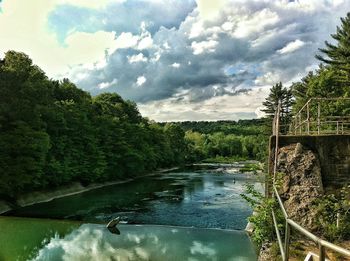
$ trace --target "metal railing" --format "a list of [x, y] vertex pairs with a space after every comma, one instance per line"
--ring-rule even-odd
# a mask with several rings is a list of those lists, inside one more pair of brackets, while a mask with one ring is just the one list
[[[275, 144], [274, 163], [273, 172], [272, 197], [276, 198], [279, 206], [283, 214], [284, 219], [285, 223], [285, 228], [284, 243], [283, 245], [281, 234], [279, 230], [278, 224], [275, 212], [272, 208], [272, 216], [276, 234], [278, 243], [282, 257], [283, 261], [289, 260], [289, 252], [290, 242], [291, 228], [297, 231], [313, 241], [318, 245], [319, 251], [319, 261], [325, 261], [326, 252], [326, 248], [330, 249], [340, 254], [345, 256], [350, 257], [350, 251], [320, 238], [301, 226], [296, 222], [289, 218], [288, 214], [285, 209], [282, 201], [276, 188], [275, 184], [276, 180], [277, 166], [279, 146], [279, 140], [280, 122], [279, 118], [280, 118], [281, 103], [279, 101], [278, 105], [273, 122], [273, 128], [276, 140]], [[306, 106], [308, 107], [307, 103], [303, 108]], [[320, 109], [317, 110], [320, 112]], [[320, 120], [317, 121], [320, 123]]]
[[294, 115], [291, 123], [289, 127], [289, 135], [309, 135], [332, 134], [350, 134], [350, 113], [347, 115], [324, 115], [322, 109], [325, 107], [334, 107], [336, 102], [340, 102], [345, 103], [341, 106], [348, 106], [350, 112], [350, 98], [345, 98], [341, 97], [339, 98], [313, 98], [309, 99], [301, 109]]
[[285, 222], [285, 234], [284, 243], [283, 245], [281, 235], [279, 230], [275, 212], [272, 210], [272, 215], [278, 243], [282, 257], [283, 261], [289, 260], [289, 256], [290, 236], [291, 228], [293, 228], [305, 236], [313, 241], [318, 245], [319, 249], [319, 261], [325, 261], [325, 256], [326, 256], [325, 252], [326, 248], [330, 249], [340, 254], [345, 256], [350, 257], [350, 251], [346, 249], [324, 240], [310, 232], [301, 226], [296, 222], [289, 218], [282, 201], [274, 184], [273, 186], [273, 196], [277, 199], [279, 206], [282, 211]]

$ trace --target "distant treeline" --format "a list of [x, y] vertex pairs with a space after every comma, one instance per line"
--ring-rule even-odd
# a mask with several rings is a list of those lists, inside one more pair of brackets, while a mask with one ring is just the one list
[[192, 121], [180, 122], [178, 123], [186, 133], [185, 137], [189, 153], [187, 157], [189, 161], [198, 161], [209, 158], [214, 158], [218, 156], [241, 159], [254, 159], [262, 161], [264, 160], [267, 154], [267, 146], [269, 131], [269, 127], [266, 123], [266, 119], [252, 119], [252, 120], [226, 121], [199, 121], [201, 122]]
[[39, 189], [45, 189], [71, 183], [76, 181], [86, 184], [136, 176], [152, 170], [189, 163], [220, 155], [262, 159], [266, 149], [266, 137], [260, 120], [232, 122], [206, 122], [156, 123], [141, 116], [134, 102], [124, 100], [116, 93], [106, 93], [93, 97], [88, 93], [78, 88], [67, 79], [60, 81], [50, 80], [39, 67], [35, 66], [27, 55], [9, 50], [0, 62], [0, 197], [11, 200], [22, 193]]
[[266, 126], [266, 119], [261, 119], [242, 120], [234, 121], [225, 120], [217, 121], [191, 121], [177, 122], [185, 131], [191, 130], [192, 131], [199, 132], [205, 134], [212, 134], [217, 132], [221, 132], [225, 134], [243, 135], [243, 136], [264, 134], [269, 135], [269, 130]]

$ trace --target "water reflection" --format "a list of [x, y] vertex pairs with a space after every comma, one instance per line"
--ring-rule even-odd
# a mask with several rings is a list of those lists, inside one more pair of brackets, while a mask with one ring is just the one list
[[243, 232], [201, 229], [192, 229], [177, 227], [149, 226], [132, 226], [128, 225], [120, 226], [121, 235], [117, 236], [110, 233], [102, 226], [97, 225], [85, 224], [63, 238], [56, 237], [52, 238], [48, 244], [39, 251], [37, 255], [33, 260], [151, 260], [155, 261], [162, 260], [231, 260], [256, 260], [255, 252], [248, 237]]

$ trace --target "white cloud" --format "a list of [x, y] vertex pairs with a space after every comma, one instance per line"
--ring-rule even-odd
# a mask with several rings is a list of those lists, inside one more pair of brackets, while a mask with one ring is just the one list
[[159, 51], [157, 51], [151, 59], [152, 62], [157, 62], [161, 57], [161, 52]]
[[144, 25], [141, 25], [142, 33], [139, 35], [133, 35], [132, 33], [128, 32], [122, 32], [117, 38], [115, 42], [115, 44], [111, 50], [110, 54], [111, 54], [118, 49], [122, 49], [131, 48], [141, 50], [150, 49], [153, 45], [153, 40], [151, 34], [145, 29]]
[[229, 21], [226, 22], [221, 25], [223, 26], [221, 26], [224, 31], [228, 31], [228, 32], [232, 31], [235, 25], [233, 22]]
[[218, 42], [214, 40], [210, 40], [206, 41], [196, 42], [197, 41], [192, 42], [191, 47], [193, 50], [193, 54], [196, 55], [200, 54], [204, 52], [214, 52], [215, 50], [215, 48], [218, 44]]
[[145, 76], [139, 76], [137, 79], [137, 83], [136, 81], [137, 86], [142, 86], [147, 80]]
[[164, 49], [168, 50], [171, 49], [171, 48], [168, 42], [165, 42], [163, 45]]
[[[97, 9], [105, 7], [108, 4], [114, 2], [124, 2], [127, 0], [100, 0], [96, 1], [86, 0], [57, 0], [55, 1], [61, 3], [59, 4], [63, 4], [63, 3], [77, 6], [82, 7]], [[53, 0], [49, 0], [47, 1], [51, 1]]]
[[226, 3], [228, 3], [228, 1], [224, 0], [196, 0], [196, 1], [198, 8], [199, 13], [202, 19], [207, 20], [211, 20], [217, 18], [221, 10]]
[[129, 56], [127, 56], [129, 63], [145, 62], [146, 62], [148, 61], [147, 57], [144, 56], [143, 53], [138, 53], [140, 54]]
[[138, 44], [137, 49], [142, 50], [146, 49], [151, 48], [153, 44], [153, 40], [151, 36], [149, 36], [151, 35], [147, 36], [143, 38], [142, 37]]
[[195, 38], [201, 35], [204, 31], [205, 30], [203, 26], [203, 22], [201, 21], [197, 21], [199, 22], [194, 23], [191, 28], [191, 30], [189, 34], [189, 37], [190, 39]]
[[127, 32], [122, 32], [117, 38], [115, 42], [114, 50], [119, 49], [128, 48], [132, 48], [136, 46], [139, 40], [139, 37], [136, 35], [131, 34], [133, 33]]
[[146, 27], [146, 23], [144, 22], [142, 22], [140, 27], [142, 32], [140, 36], [137, 48], [138, 50], [142, 50], [151, 48], [153, 45], [153, 40], [151, 35], [150, 32], [147, 31]]
[[[274, 25], [275, 24], [279, 21], [279, 17], [277, 13], [266, 8], [262, 10], [255, 12], [251, 14], [247, 14], [237, 17], [239, 18], [237, 22], [236, 28], [233, 33], [233, 36], [238, 38], [242, 38], [261, 31], [268, 26]], [[228, 28], [228, 24], [226, 27]]]
[[98, 83], [98, 88], [101, 89], [105, 89], [110, 87], [116, 84], [117, 84], [118, 80], [117, 79], [113, 79], [113, 81], [111, 82], [103, 82], [99, 84]]
[[178, 63], [174, 63], [170, 65], [175, 68], [178, 68], [182, 65]]
[[279, 50], [277, 50], [277, 53], [282, 54], [291, 53], [299, 49], [305, 45], [305, 42], [302, 41], [298, 39], [296, 39], [296, 40], [287, 44], [286, 46]]
[[[171, 98], [145, 103], [139, 103], [138, 108], [143, 115], [157, 121], [175, 121], [192, 120], [196, 121], [205, 120], [236, 120], [244, 118], [253, 118], [260, 117], [263, 115], [260, 111], [261, 105], [265, 98], [269, 92], [270, 86], [261, 86], [261, 87], [252, 89], [252, 90], [246, 93], [241, 93], [237, 95], [232, 95], [216, 96], [206, 100], [198, 102], [191, 102], [189, 97], [186, 97], [191, 94], [187, 91], [181, 90], [179, 94]], [[184, 97], [184, 98], [179, 101], [179, 97]]]
[[275, 72], [270, 72], [270, 71], [261, 76], [257, 77], [254, 83], [259, 86], [268, 85], [273, 85], [281, 81], [281, 79], [279, 75]]

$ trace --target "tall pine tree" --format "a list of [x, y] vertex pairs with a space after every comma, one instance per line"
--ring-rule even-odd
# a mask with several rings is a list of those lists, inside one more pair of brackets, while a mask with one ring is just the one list
[[331, 34], [331, 37], [337, 42], [334, 44], [332, 44], [327, 41], [325, 43], [326, 47], [319, 49], [326, 57], [320, 55], [316, 55], [316, 58], [328, 65], [335, 66], [336, 68], [346, 72], [350, 75], [350, 13], [348, 13], [346, 17], [341, 19], [341, 27], [338, 26], [335, 34]]
[[317, 54], [316, 58], [332, 68], [336, 72], [333, 77], [337, 85], [337, 88], [341, 90], [345, 97], [349, 97], [350, 93], [350, 29], [350, 14], [349, 12], [345, 18], [341, 18], [341, 25], [337, 27], [336, 33], [330, 35], [335, 40], [335, 44], [329, 43], [327, 40], [325, 43], [325, 48], [319, 49], [322, 54]]
[[[270, 89], [270, 93], [263, 103], [265, 107], [265, 109], [261, 110], [261, 111], [265, 112], [270, 119], [273, 119], [278, 106], [279, 101], [281, 104], [281, 115], [280, 113], [281, 124], [285, 126], [283, 128], [282, 132], [283, 131], [287, 130], [287, 125], [289, 124], [290, 120], [290, 115], [291, 107], [293, 103], [292, 95], [292, 91], [291, 90], [284, 87], [283, 86], [281, 82], [276, 84]], [[271, 124], [271, 122], [268, 123]]]

